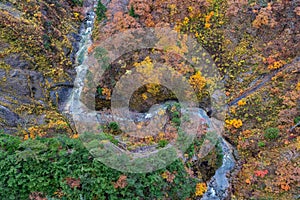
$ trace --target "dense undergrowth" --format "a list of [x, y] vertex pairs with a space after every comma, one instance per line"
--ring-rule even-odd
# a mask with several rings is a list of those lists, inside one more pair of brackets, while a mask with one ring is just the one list
[[[1, 133], [0, 138], [0, 190], [0, 195], [1, 199], [33, 199], [38, 196], [41, 198], [54, 199], [159, 199], [185, 199], [191, 196], [195, 196], [196, 183], [196, 179], [190, 177], [186, 170], [182, 161], [178, 160], [166, 168], [155, 172], [144, 174], [124, 174], [106, 166], [92, 157], [79, 139], [72, 139], [64, 136], [52, 138], [43, 138], [29, 139], [24, 142], [18, 138]], [[199, 187], [197, 195], [203, 194], [204, 190]]]

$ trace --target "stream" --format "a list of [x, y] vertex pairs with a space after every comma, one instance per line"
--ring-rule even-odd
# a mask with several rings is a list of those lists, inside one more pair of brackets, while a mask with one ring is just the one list
[[75, 109], [79, 107], [76, 106], [79, 105], [80, 101], [80, 96], [83, 86], [83, 81], [85, 78], [86, 73], [88, 69], [86, 65], [83, 64], [84, 59], [87, 57], [87, 50], [92, 44], [92, 38], [91, 38], [94, 21], [96, 17], [94, 10], [97, 5], [97, 0], [93, 0], [88, 7], [85, 7], [85, 18], [82, 23], [79, 30], [78, 34], [80, 35], [81, 39], [79, 43], [79, 49], [76, 54], [75, 57], [75, 65], [78, 65], [75, 67], [76, 71], [76, 76], [74, 81], [73, 88], [71, 94], [66, 102], [64, 106], [64, 112], [68, 115], [72, 114]]
[[[79, 45], [79, 49], [76, 55], [76, 70], [77, 74], [75, 78], [74, 85], [70, 96], [65, 105], [64, 114], [71, 115], [75, 113], [80, 114], [81, 112], [85, 112], [84, 106], [80, 99], [81, 94], [84, 84], [84, 80], [87, 74], [88, 66], [83, 64], [87, 56], [87, 50], [90, 45], [92, 45], [92, 40], [91, 36], [93, 28], [94, 21], [96, 17], [93, 9], [97, 6], [97, 1], [94, 0], [90, 6], [85, 8], [86, 10], [86, 15], [85, 19], [80, 28], [79, 33], [81, 37], [81, 40]], [[215, 199], [218, 200], [224, 199], [228, 197], [228, 190], [230, 187], [230, 179], [227, 177], [232, 171], [235, 167], [236, 163], [234, 156], [234, 149], [220, 134], [219, 143], [221, 147], [223, 152], [223, 156], [222, 163], [221, 167], [216, 170], [215, 174], [207, 184], [207, 192], [203, 195], [202, 199], [209, 200]], [[155, 114], [151, 113], [153, 114], [141, 115], [139, 121], [147, 120], [151, 119]], [[208, 121], [213, 121], [221, 124], [223, 123], [214, 118], [210, 118], [205, 114], [207, 116], [204, 116]], [[197, 112], [203, 117], [204, 110], [198, 108]], [[156, 113], [155, 109], [153, 112]]]

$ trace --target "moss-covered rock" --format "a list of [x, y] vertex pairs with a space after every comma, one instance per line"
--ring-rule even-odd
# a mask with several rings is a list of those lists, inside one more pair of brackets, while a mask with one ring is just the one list
[[[81, 8], [77, 6], [82, 5], [82, 1], [66, 0], [53, 0], [39, 1], [35, 0], [27, 1], [3, 0], [0, 4], [0, 27], [1, 31], [0, 36], [0, 88], [1, 92], [0, 97], [0, 129], [4, 129], [9, 132], [16, 132], [25, 120], [26, 116], [30, 115], [28, 109], [35, 109], [42, 108], [41, 112], [31, 111], [32, 115], [47, 115], [48, 110], [56, 110], [56, 108], [50, 94], [55, 94], [61, 87], [51, 87], [57, 83], [72, 82], [75, 73], [72, 64], [76, 50], [76, 44], [79, 40], [77, 35], [79, 23], [82, 18]], [[57, 92], [60, 100], [65, 100], [67, 95], [65, 92]], [[39, 124], [39, 122], [31, 122], [26, 125], [28, 127]], [[27, 107], [26, 111], [22, 108]]]

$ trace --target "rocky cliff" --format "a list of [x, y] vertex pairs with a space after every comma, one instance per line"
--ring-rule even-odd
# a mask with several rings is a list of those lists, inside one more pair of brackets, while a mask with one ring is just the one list
[[78, 43], [81, 37], [77, 34], [80, 23], [83, 18], [81, 6], [83, 2], [79, 0], [29, 0], [25, 1], [5, 0], [0, 2], [0, 67], [0, 130], [10, 133], [27, 130], [30, 127], [36, 127], [30, 129], [29, 132], [40, 129], [38, 132], [42, 135], [42, 129], [48, 128], [55, 129], [55, 124], [60, 122], [66, 129], [68, 125], [65, 121], [63, 116], [59, 113], [56, 105], [62, 104], [68, 95], [73, 82], [75, 54], [78, 48]]

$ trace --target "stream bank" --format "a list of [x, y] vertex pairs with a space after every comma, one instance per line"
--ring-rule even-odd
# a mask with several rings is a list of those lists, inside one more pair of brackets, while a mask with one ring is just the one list
[[[96, 6], [96, 0], [94, 3], [86, 9], [86, 19], [82, 25], [79, 32], [81, 37], [78, 53], [77, 51], [76, 56], [76, 61], [77, 65], [76, 70], [77, 74], [74, 83], [74, 87], [70, 96], [65, 105], [65, 112], [67, 115], [71, 115], [75, 113], [80, 115], [81, 112], [84, 113], [86, 109], [82, 108], [83, 104], [80, 99], [82, 90], [84, 85], [84, 81], [88, 68], [89, 67], [85, 64], [85, 60], [87, 57], [87, 50], [92, 44], [91, 33], [92, 33], [94, 21], [96, 16], [93, 10]], [[233, 146], [232, 148], [220, 134], [219, 142], [223, 154], [222, 163], [221, 167], [216, 170], [215, 174], [208, 183], [208, 188], [207, 192], [203, 195], [203, 199], [226, 199], [228, 196], [228, 190], [230, 187], [230, 183], [228, 177], [227, 177], [233, 169], [236, 162], [233, 155]], [[152, 119], [153, 115], [149, 119], [149, 115], [143, 115], [140, 121]], [[210, 121], [218, 121], [215, 119], [210, 119], [206, 114], [206, 119]], [[126, 10], [127, 4], [122, 3], [123, 10]], [[220, 121], [216, 124], [223, 125]], [[203, 113], [203, 111], [199, 111], [199, 113]], [[86, 119], [88, 123], [89, 119]], [[107, 5], [108, 7], [111, 5]]]

